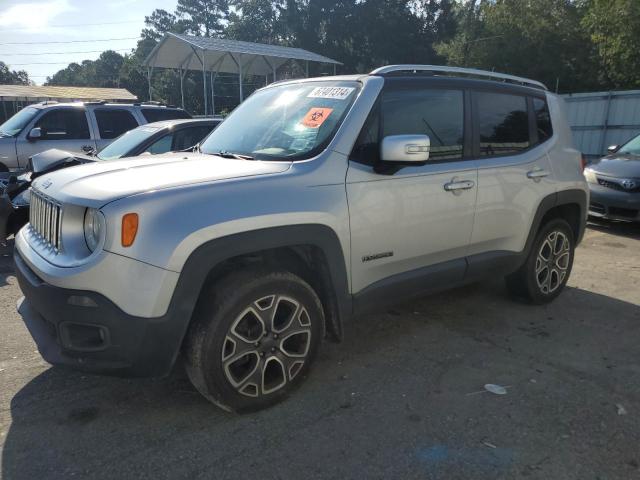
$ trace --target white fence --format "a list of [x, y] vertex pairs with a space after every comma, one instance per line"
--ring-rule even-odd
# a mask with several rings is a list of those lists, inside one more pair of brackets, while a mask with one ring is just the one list
[[568, 118], [573, 134], [575, 146], [589, 159], [597, 158], [605, 154], [608, 145], [621, 144], [640, 133], [640, 90], [626, 91], [599, 92], [562, 95], [567, 105]]

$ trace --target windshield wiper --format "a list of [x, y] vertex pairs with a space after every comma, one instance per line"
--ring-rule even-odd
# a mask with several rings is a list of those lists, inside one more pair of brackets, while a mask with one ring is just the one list
[[251, 156], [242, 154], [225, 151], [220, 151], [218, 152], [214, 152], [209, 154], [219, 156], [223, 158], [229, 158], [245, 160], [255, 160], [255, 158]]

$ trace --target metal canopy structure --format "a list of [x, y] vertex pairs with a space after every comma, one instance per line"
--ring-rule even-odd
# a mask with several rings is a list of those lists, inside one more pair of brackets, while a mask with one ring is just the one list
[[138, 101], [137, 97], [124, 88], [100, 88], [86, 87], [64, 86], [45, 86], [23, 85], [0, 85], [0, 101], [24, 101], [35, 102], [49, 100], [67, 101], [82, 100], [132, 101]]
[[[278, 68], [291, 60], [305, 61], [305, 71], [308, 77], [309, 62], [332, 64], [335, 72], [336, 65], [342, 65], [338, 61], [303, 49], [248, 42], [217, 38], [203, 37], [171, 33], [167, 33], [146, 58], [144, 64], [148, 68], [149, 98], [152, 99], [151, 80], [154, 68], [165, 68], [178, 70], [180, 75], [182, 105], [184, 109], [184, 98], [183, 81], [187, 71], [202, 71], [205, 114], [207, 114], [207, 73], [210, 74], [212, 101], [214, 101], [214, 80], [219, 73], [232, 73], [239, 75], [239, 96], [241, 103], [244, 98], [243, 89], [243, 78], [247, 75], [255, 75], [272, 77], [275, 82]], [[212, 113], [215, 113], [215, 105], [212, 105]]]

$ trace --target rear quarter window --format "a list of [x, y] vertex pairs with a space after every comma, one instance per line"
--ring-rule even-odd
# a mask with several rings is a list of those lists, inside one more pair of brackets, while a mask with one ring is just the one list
[[551, 119], [547, 103], [546, 101], [540, 98], [533, 98], [533, 106], [537, 132], [538, 136], [538, 143], [541, 143], [547, 140], [553, 135], [553, 131]]
[[178, 109], [156, 108], [144, 108], [140, 110], [148, 123], [166, 120], [181, 119], [186, 119], [193, 118], [186, 111]]

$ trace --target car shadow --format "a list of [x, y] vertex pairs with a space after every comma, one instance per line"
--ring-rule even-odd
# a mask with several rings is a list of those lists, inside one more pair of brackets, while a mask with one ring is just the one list
[[590, 229], [613, 235], [635, 239], [640, 239], [640, 222], [631, 222], [611, 221], [602, 219], [592, 218], [590, 217], [587, 225]]
[[[476, 378], [466, 386], [451, 385], [461, 376], [453, 367], [474, 373], [479, 364], [505, 364], [503, 356], [508, 356], [509, 368], [528, 382], [531, 365], [566, 361], [588, 341], [569, 334], [590, 328], [581, 312], [606, 312], [597, 328], [616, 329], [621, 339], [630, 333], [623, 328], [640, 318], [640, 306], [579, 289], [567, 288], [561, 302], [535, 307], [518, 305], [507, 299], [501, 283], [473, 285], [399, 305], [386, 313], [356, 319], [346, 325], [343, 344], [325, 343], [311, 378], [290, 399], [266, 411], [240, 416], [219, 410], [199, 395], [179, 366], [168, 378], [154, 380], [124, 379], [88, 375], [59, 368], [47, 368], [15, 393], [10, 403], [11, 425], [4, 441], [1, 476], [8, 479], [63, 478], [74, 476], [97, 478], [166, 478], [223, 477], [227, 467], [239, 478], [256, 468], [269, 478], [287, 478], [286, 469], [278, 471], [277, 452], [285, 451], [292, 467], [315, 469], [323, 456], [324, 460], [345, 458], [344, 448], [362, 466], [376, 464], [377, 449], [385, 449], [395, 455], [407, 454], [415, 440], [406, 440], [404, 428], [424, 428], [423, 435], [447, 437], [449, 433], [437, 431], [438, 423], [427, 425], [416, 412], [405, 411], [410, 401], [423, 403], [425, 409], [462, 409], [438, 402], [437, 398], [454, 390], [456, 401], [467, 402], [465, 393], [484, 383], [485, 377]], [[553, 429], [572, 420], [560, 412], [563, 418], [536, 419], [555, 436]], [[410, 385], [427, 366], [430, 374], [425, 382], [436, 382], [413, 392]], [[616, 389], [607, 383], [626, 381], [589, 373], [604, 389]], [[468, 424], [451, 421], [445, 425], [455, 435], [463, 436]], [[461, 417], [483, 421], [477, 402], [468, 412], [462, 411]], [[310, 437], [322, 439], [317, 455], [309, 450]], [[358, 448], [349, 447], [349, 432], [359, 432]], [[558, 402], [551, 391], [531, 400]], [[400, 399], [394, 383], [400, 381], [408, 398]], [[394, 415], [400, 410], [410, 423], [398, 423]], [[522, 365], [512, 357], [522, 344]], [[342, 478], [360, 475], [338, 469]], [[412, 465], [413, 457], [397, 462]], [[459, 352], [464, 352], [470, 364], [465, 364]], [[379, 425], [384, 426], [384, 436], [378, 436]], [[374, 392], [360, 399], [358, 392]], [[385, 371], [386, 365], [395, 365], [392, 372]], [[512, 430], [509, 420], [504, 435]], [[357, 409], [359, 400], [367, 407]], [[518, 408], [527, 412], [521, 400]], [[637, 371], [638, 362], [628, 372]], [[500, 430], [498, 422], [490, 428]], [[504, 468], [492, 464], [485, 468]]]

